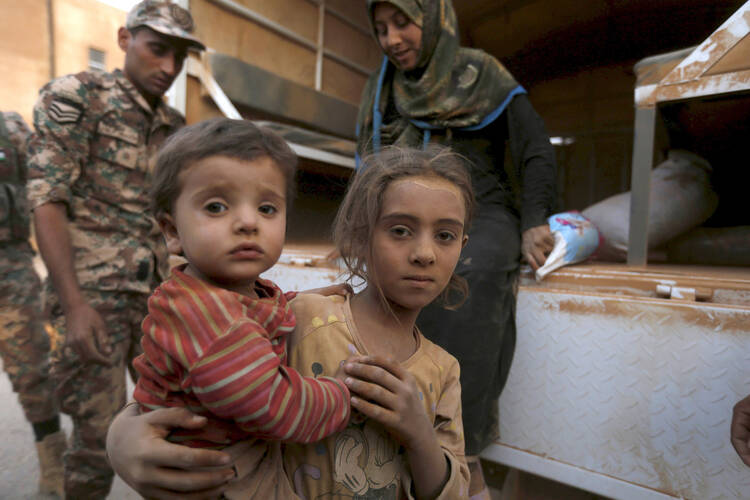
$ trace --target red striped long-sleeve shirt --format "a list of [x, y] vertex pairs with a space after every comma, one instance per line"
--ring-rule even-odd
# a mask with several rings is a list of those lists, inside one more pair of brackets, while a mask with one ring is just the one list
[[140, 376], [133, 395], [145, 411], [167, 407], [183, 407], [209, 418], [209, 424], [200, 431], [182, 430], [172, 433], [172, 439], [195, 447], [220, 447], [251, 437], [307, 443], [319, 440], [346, 427], [350, 414], [349, 391], [339, 380], [328, 377], [306, 378], [286, 365], [286, 338], [295, 326], [295, 319], [284, 294], [270, 281], [259, 279], [255, 287], [261, 298], [254, 299], [212, 285], [175, 269], [171, 278], [156, 289], [148, 301], [148, 314], [142, 324], [144, 353], [133, 361]]

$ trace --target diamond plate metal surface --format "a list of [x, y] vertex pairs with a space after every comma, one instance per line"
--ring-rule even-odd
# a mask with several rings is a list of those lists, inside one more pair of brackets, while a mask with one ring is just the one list
[[500, 443], [591, 471], [684, 498], [699, 499], [750, 499], [750, 469], [744, 466], [728, 441], [733, 404], [750, 392], [750, 308], [601, 295], [520, 289], [517, 308], [518, 342], [508, 382], [500, 400]]

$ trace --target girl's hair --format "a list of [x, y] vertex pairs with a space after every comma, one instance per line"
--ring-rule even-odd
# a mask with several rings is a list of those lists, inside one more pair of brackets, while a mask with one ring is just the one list
[[[384, 194], [389, 184], [398, 179], [420, 176], [445, 179], [456, 186], [462, 194], [465, 207], [464, 233], [468, 232], [474, 209], [474, 197], [466, 159], [444, 146], [430, 145], [424, 150], [391, 146], [364, 159], [359, 170], [352, 179], [334, 222], [333, 235], [334, 241], [351, 277], [357, 277], [367, 282], [377, 284], [377, 280], [372, 280], [367, 264], [371, 259], [371, 242], [375, 227], [381, 213]], [[468, 297], [468, 285], [465, 279], [454, 273], [440, 296], [446, 309], [457, 309]], [[385, 301], [384, 293], [378, 286], [381, 297]], [[457, 300], [450, 300], [457, 296]]]

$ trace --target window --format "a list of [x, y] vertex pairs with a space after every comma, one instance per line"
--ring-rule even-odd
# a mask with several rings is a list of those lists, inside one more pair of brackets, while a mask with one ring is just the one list
[[91, 70], [99, 70], [106, 71], [106, 62], [105, 60], [106, 56], [105, 52], [94, 48], [89, 48], [89, 57], [88, 68]]

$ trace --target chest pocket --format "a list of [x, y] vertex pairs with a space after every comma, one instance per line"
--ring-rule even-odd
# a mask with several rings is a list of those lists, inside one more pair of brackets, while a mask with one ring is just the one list
[[92, 145], [92, 155], [99, 159], [131, 169], [146, 170], [146, 163], [145, 158], [141, 158], [144, 149], [138, 146], [141, 142], [139, 131], [126, 125], [109, 123], [106, 118], [97, 123], [97, 133]]

